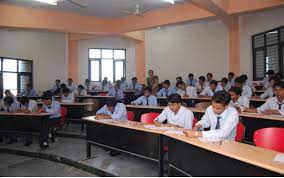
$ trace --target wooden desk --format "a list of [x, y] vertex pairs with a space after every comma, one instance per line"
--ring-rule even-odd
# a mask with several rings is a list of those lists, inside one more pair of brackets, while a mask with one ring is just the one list
[[[41, 99], [41, 96], [36, 96], [32, 97], [27, 97], [30, 99], [37, 101]], [[23, 97], [21, 96], [17, 96], [17, 100], [20, 101], [20, 99]]]
[[[182, 101], [186, 103], [187, 105], [191, 107], [195, 107], [195, 104], [202, 102], [211, 102], [212, 100], [211, 98], [191, 97], [182, 97]], [[167, 97], [157, 97], [157, 102], [162, 106], [167, 106], [168, 102], [167, 104]]]
[[39, 144], [41, 144], [46, 141], [48, 140], [48, 129], [48, 122], [50, 114], [44, 113], [31, 113], [27, 114], [23, 113], [16, 113], [0, 112], [0, 135], [16, 135], [20, 136], [25, 135], [31, 135], [35, 134], [40, 135], [39, 138]]

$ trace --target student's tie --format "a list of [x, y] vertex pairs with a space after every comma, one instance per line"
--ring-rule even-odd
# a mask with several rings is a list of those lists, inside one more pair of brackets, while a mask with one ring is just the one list
[[185, 90], [185, 95], [183, 96], [187, 96], [187, 90]]
[[147, 97], [146, 99], [146, 105], [148, 106], [149, 105], [149, 101]]
[[194, 81], [190, 80], [190, 86], [192, 86], [192, 82]]
[[166, 90], [166, 97], [168, 97], [168, 90]]
[[217, 122], [215, 130], [216, 128], [216, 130], [219, 129], [220, 129], [220, 121], [221, 117], [219, 115], [217, 118]]
[[281, 103], [277, 102], [278, 106], [278, 109], [281, 110], [281, 108], [284, 103]]

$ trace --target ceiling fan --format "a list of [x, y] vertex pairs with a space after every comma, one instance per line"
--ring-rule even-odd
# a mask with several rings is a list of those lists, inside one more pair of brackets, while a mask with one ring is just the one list
[[88, 6], [85, 4], [83, 4], [75, 0], [33, 0], [35, 1], [39, 1], [39, 2], [48, 4], [53, 5], [58, 5], [58, 2], [61, 2], [66, 1], [74, 5], [78, 6], [82, 8], [86, 8]]
[[136, 4], [136, 10], [134, 11], [121, 11], [126, 14], [131, 14], [137, 16], [143, 17], [143, 14], [148, 11], [150, 10], [150, 9], [142, 11], [141, 12], [139, 4]]
[[77, 6], [82, 7], [80, 8], [85, 8], [88, 6], [85, 4], [83, 4], [75, 0], [64, 0], [66, 1]]

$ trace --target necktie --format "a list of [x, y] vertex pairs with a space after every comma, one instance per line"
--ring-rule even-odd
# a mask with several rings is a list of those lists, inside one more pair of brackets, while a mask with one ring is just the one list
[[168, 90], [166, 90], [166, 98], [168, 95]]
[[217, 122], [215, 130], [216, 128], [216, 130], [219, 129], [220, 129], [220, 121], [221, 117], [219, 115], [217, 118]]
[[194, 85], [191, 83], [194, 81], [190, 80], [190, 86]]
[[185, 90], [185, 97], [187, 94], [187, 90]]
[[149, 101], [147, 97], [146, 99], [146, 105], [148, 106], [149, 105]]
[[284, 103], [281, 103], [277, 102], [278, 106], [278, 109], [281, 110], [281, 108]]

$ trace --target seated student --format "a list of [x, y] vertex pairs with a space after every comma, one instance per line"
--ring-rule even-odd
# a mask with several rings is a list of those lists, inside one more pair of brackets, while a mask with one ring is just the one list
[[101, 83], [102, 91], [109, 91], [111, 87], [111, 82], [107, 80], [109, 79], [106, 77], [104, 77], [103, 81]]
[[152, 88], [150, 87], [147, 87], [143, 88], [143, 95], [139, 97], [139, 98], [134, 101], [131, 102], [132, 105], [144, 105], [149, 106], [147, 105], [153, 106], [157, 106], [157, 98], [153, 95], [152, 94]]
[[9, 90], [5, 90], [5, 93], [4, 91], [5, 96], [10, 96], [14, 98], [14, 100], [18, 101], [17, 100], [17, 97]]
[[267, 115], [284, 115], [284, 81], [280, 81], [280, 82], [274, 84], [274, 92], [276, 96], [271, 98], [267, 99], [265, 103], [261, 106], [256, 109], [246, 109], [245, 112], [261, 113]]
[[198, 81], [194, 79], [194, 76], [191, 72], [188, 76], [188, 81], [187, 79], [186, 84], [187, 86], [191, 86], [195, 87], [195, 86], [197, 82]]
[[[191, 130], [185, 130], [184, 133], [189, 137], [195, 137], [212, 138], [230, 140], [234, 141], [236, 136], [237, 125], [239, 121], [239, 115], [236, 109], [232, 107], [229, 106], [229, 105], [231, 98], [228, 92], [224, 91], [217, 91], [212, 98], [212, 105], [207, 108], [205, 113], [199, 122], [197, 122], [193, 129], [193, 131]], [[198, 131], [205, 128], [209, 128], [210, 126], [210, 131]]]
[[235, 74], [233, 72], [229, 72], [228, 75], [228, 81], [230, 85], [230, 86], [234, 86]]
[[63, 88], [61, 100], [63, 103], [71, 103], [75, 101], [75, 98], [73, 92], [72, 94], [68, 88], [65, 88], [64, 90]]
[[[180, 81], [182, 81], [182, 77], [176, 77], [176, 84]], [[172, 87], [175, 89], [173, 90], [177, 91], [178, 89], [176, 85]]]
[[235, 87], [231, 87], [229, 91], [230, 97], [231, 95], [231, 100], [230, 105], [231, 107], [235, 107], [239, 112], [243, 112], [246, 108], [249, 108], [250, 102], [249, 98], [248, 98], [245, 96], [241, 96], [242, 90], [240, 87], [233, 86]]
[[252, 91], [255, 91], [256, 90], [251, 80], [248, 79], [247, 75], [241, 75], [240, 78], [242, 78], [244, 80], [244, 84], [250, 87]]
[[70, 91], [71, 93], [75, 93], [77, 91], [77, 87], [75, 83], [74, 83], [72, 78], [68, 78], [68, 82], [66, 86]]
[[51, 114], [49, 117], [49, 119], [46, 119], [42, 120], [42, 125], [40, 137], [40, 145], [41, 149], [45, 149], [49, 147], [48, 144], [48, 139], [49, 125], [52, 125], [60, 121], [61, 113], [61, 107], [59, 102], [57, 101], [52, 100], [52, 95], [48, 94], [49, 93], [44, 93], [41, 98], [43, 103], [43, 106], [37, 111], [40, 113], [47, 113]]
[[6, 96], [3, 101], [2, 100], [0, 107], [1, 105], [1, 109], [2, 111], [11, 112], [15, 112], [20, 109], [20, 104], [16, 99], [11, 96]]
[[265, 87], [263, 88], [268, 88], [269, 84], [269, 79], [274, 76], [275, 73], [274, 70], [269, 70], [265, 73], [268, 75], [264, 78], [263, 79], [260, 83]]
[[127, 120], [127, 113], [126, 106], [122, 103], [118, 103], [116, 99], [108, 99], [107, 101], [106, 99], [106, 104], [99, 110], [97, 111], [95, 119], [108, 119], [123, 120]]
[[38, 110], [37, 101], [30, 99], [27, 97], [25, 96], [21, 98], [20, 101], [20, 109], [17, 111], [27, 113], [33, 112], [36, 112]]
[[21, 96], [25, 96], [32, 97], [37, 96], [37, 92], [33, 89], [31, 84], [27, 84], [26, 86], [26, 90], [25, 90], [18, 95]]
[[273, 88], [274, 84], [280, 81], [280, 78], [279, 78], [275, 76], [274, 76], [270, 78], [269, 81], [269, 85], [265, 92], [259, 96], [261, 97], [259, 98], [263, 99], [272, 98], [274, 96], [274, 92]]
[[211, 73], [207, 73], [206, 78], [207, 76], [207, 79], [205, 83], [206, 86], [209, 86], [211, 81], [212, 79], [213, 81], [213, 74]]
[[204, 76], [200, 76], [199, 79], [199, 80], [195, 87], [196, 87], [197, 91], [204, 91], [202, 90], [206, 87], [205, 78]]
[[124, 93], [122, 89], [120, 88], [121, 82], [120, 80], [117, 80], [115, 84], [110, 90], [108, 93], [108, 96], [112, 96], [116, 97], [117, 101], [119, 102], [123, 102], [124, 98]]
[[211, 97], [213, 96], [215, 92], [219, 91], [221, 90], [217, 88], [218, 82], [214, 80], [211, 80], [210, 85], [210, 86], [205, 87], [203, 91], [200, 93], [200, 97]]
[[77, 97], [78, 96], [87, 96], [88, 95], [86, 90], [83, 85], [79, 85], [77, 89], [77, 93], [75, 93]]
[[244, 78], [240, 77], [237, 77], [235, 80], [235, 86], [242, 88], [242, 94], [240, 95], [245, 96], [250, 99], [252, 96], [252, 90], [250, 86], [249, 88], [249, 86], [245, 84], [245, 82]]
[[153, 121], [154, 125], [159, 126], [161, 126], [163, 122], [167, 120], [167, 122], [166, 126], [170, 126], [179, 127], [187, 129], [192, 129], [192, 125], [194, 117], [193, 113], [188, 109], [185, 107], [181, 105], [182, 101], [181, 96], [178, 94], [171, 94], [168, 98], [168, 105], [157, 118]]
[[137, 96], [141, 94], [142, 89], [142, 85], [141, 84], [137, 82], [137, 78], [135, 77], [133, 77], [131, 82], [128, 86], [128, 90], [132, 90], [136, 91], [135, 94]]
[[163, 97], [161, 96], [166, 97], [167, 97], [172, 94], [177, 92], [173, 89], [175, 88], [170, 87], [170, 82], [169, 80], [165, 80], [162, 84], [163, 88], [161, 89], [160, 90], [157, 94], [158, 97]]
[[90, 82], [89, 79], [85, 79], [84, 85], [83, 86], [87, 93], [88, 92], [94, 91], [94, 87], [95, 88]]
[[218, 86], [218, 91], [223, 90], [227, 91], [228, 92], [231, 87], [230, 83], [229, 83], [227, 78], [222, 78], [220, 84], [219, 82], [217, 88]]
[[191, 86], [187, 86], [183, 81], [178, 81], [180, 82], [177, 82], [176, 86], [178, 89], [176, 93], [180, 95], [182, 96], [180, 97], [198, 97], [198, 95], [195, 87]]
[[53, 93], [60, 91], [60, 85], [61, 81], [58, 79], [57, 80], [56, 78], [55, 83], [51, 90]]
[[120, 88], [124, 91], [126, 91], [128, 87], [128, 85], [126, 81], [126, 78], [124, 77], [121, 78], [121, 83]]

